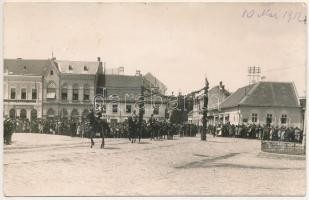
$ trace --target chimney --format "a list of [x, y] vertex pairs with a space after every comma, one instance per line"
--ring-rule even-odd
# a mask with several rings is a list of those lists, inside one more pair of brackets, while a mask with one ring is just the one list
[[121, 65], [118, 69], [118, 74], [120, 75], [124, 75], [124, 67], [122, 66]]
[[23, 69], [23, 70], [24, 75], [27, 71], [27, 66], [24, 66]]
[[136, 70], [136, 76], [140, 76], [141, 75], [141, 71], [140, 70]]

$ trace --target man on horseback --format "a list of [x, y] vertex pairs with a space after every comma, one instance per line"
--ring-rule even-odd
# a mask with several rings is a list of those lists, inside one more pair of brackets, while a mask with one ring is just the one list
[[135, 109], [132, 114], [128, 118], [128, 124], [129, 140], [132, 142], [130, 143], [134, 143], [136, 140], [136, 134], [138, 122], [138, 118], [136, 114], [136, 113]]
[[96, 132], [97, 122], [95, 114], [93, 109], [91, 109], [90, 108], [89, 113], [87, 116], [88, 120], [89, 118], [89, 123], [90, 127], [89, 128], [90, 135], [91, 145], [91, 149], [94, 145], [93, 137], [95, 136]]
[[104, 139], [105, 135], [105, 131], [110, 132], [110, 128], [107, 122], [102, 119], [101, 120], [103, 113], [103, 107], [97, 107], [96, 112], [93, 111], [93, 109], [91, 109], [88, 115], [88, 117], [90, 124], [90, 130], [91, 148], [95, 145], [94, 144], [93, 137], [95, 137], [96, 133], [99, 132], [102, 139], [101, 148], [104, 148], [105, 143]]

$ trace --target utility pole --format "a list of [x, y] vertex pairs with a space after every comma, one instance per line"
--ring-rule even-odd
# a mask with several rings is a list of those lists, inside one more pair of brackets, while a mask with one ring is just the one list
[[144, 82], [142, 77], [141, 93], [140, 101], [139, 106], [139, 119], [138, 124], [140, 133], [141, 135], [141, 133], [142, 129], [141, 131], [143, 121], [144, 109], [144, 92], [145, 88], [144, 87]]
[[203, 115], [202, 119], [203, 125], [203, 130], [201, 134], [201, 139], [202, 141], [206, 141], [207, 124], [207, 117], [208, 101], [208, 94], [209, 84], [207, 79], [205, 76], [205, 83], [204, 92], [203, 101], [204, 99], [203, 105], [204, 103], [203, 108]]

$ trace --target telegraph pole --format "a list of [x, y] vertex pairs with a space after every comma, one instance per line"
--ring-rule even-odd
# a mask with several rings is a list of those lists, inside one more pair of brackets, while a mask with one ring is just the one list
[[143, 118], [144, 112], [144, 92], [145, 88], [144, 87], [144, 82], [142, 77], [142, 79], [141, 94], [139, 106], [139, 119], [138, 124], [140, 135], [143, 133], [141, 133], [142, 129]]
[[209, 84], [207, 78], [205, 78], [204, 97], [203, 95], [203, 99], [204, 101], [203, 110], [203, 119], [202, 117], [203, 125], [203, 129], [201, 135], [201, 139], [202, 141], [206, 141], [207, 124], [207, 117], [208, 101], [208, 94]]

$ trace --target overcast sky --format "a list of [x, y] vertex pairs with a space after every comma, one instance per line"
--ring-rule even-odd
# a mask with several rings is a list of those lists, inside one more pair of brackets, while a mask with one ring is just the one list
[[[95, 61], [99, 55], [109, 68], [124, 66], [126, 74], [134, 74], [137, 68], [143, 73], [150, 72], [167, 85], [169, 91], [186, 93], [203, 87], [205, 74], [206, 74], [211, 87], [217, 85], [221, 79], [230, 91], [234, 91], [248, 83], [247, 68], [251, 66], [260, 66], [268, 81], [295, 81], [299, 96], [303, 96], [305, 92], [306, 36], [306, 24], [302, 21], [306, 12], [305, 5], [300, 3], [289, 4], [269, 3], [251, 4], [239, 3], [147, 3], [117, 3], [110, 4], [104, 3], [9, 3], [4, 6], [4, 58], [34, 58], [43, 59], [50, 58], [53, 50], [56, 59]], [[264, 9], [268, 9], [267, 16], [262, 13]]]

